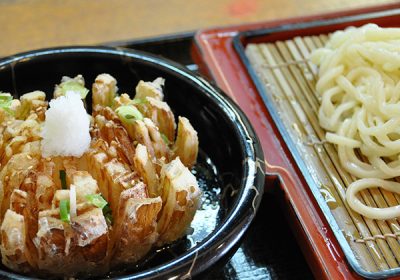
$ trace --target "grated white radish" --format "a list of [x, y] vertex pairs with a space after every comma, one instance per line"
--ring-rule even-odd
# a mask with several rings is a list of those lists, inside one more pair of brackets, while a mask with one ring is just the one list
[[47, 111], [43, 129], [41, 135], [43, 139], [41, 143], [42, 155], [44, 157], [55, 156], [73, 156], [80, 157], [84, 152], [88, 150], [91, 140], [89, 131], [90, 121], [79, 94], [72, 91], [68, 91], [65, 96], [61, 96], [56, 99], [51, 100], [49, 104], [50, 107]]

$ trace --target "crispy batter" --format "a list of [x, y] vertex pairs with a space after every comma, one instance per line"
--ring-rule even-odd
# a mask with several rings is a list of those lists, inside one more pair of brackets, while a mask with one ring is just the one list
[[[158, 236], [157, 229], [157, 224], [156, 220], [161, 207], [162, 202], [160, 197], [152, 198], [147, 198], [141, 190], [145, 184], [139, 182], [139, 186], [135, 186], [122, 192], [120, 196], [116, 226], [114, 230], [114, 242], [112, 249], [112, 253], [113, 257], [111, 261], [111, 266], [117, 266], [126, 263], [134, 263], [147, 254], [156, 241]], [[140, 191], [136, 191], [137, 187]]]
[[151, 97], [145, 97], [145, 101], [138, 104], [137, 103], [137, 107], [145, 117], [151, 119], [153, 123], [157, 126], [160, 132], [167, 138], [169, 142], [173, 142], [175, 137], [176, 124], [174, 115], [171, 109], [167, 103], [161, 100]]
[[186, 232], [188, 226], [193, 218], [195, 213], [198, 208], [200, 200], [201, 192], [199, 188], [195, 177], [182, 163], [178, 158], [165, 165], [164, 165], [161, 171], [161, 176], [162, 194], [163, 206], [158, 223], [158, 232], [160, 235], [158, 241], [157, 241], [159, 245], [170, 243], [178, 238], [182, 237]]
[[189, 168], [193, 166], [197, 160], [198, 148], [199, 143], [197, 133], [192, 126], [187, 118], [179, 117], [177, 137], [173, 148], [175, 156], [180, 158], [183, 164]]
[[99, 74], [95, 80], [95, 82], [92, 87], [92, 103], [94, 108], [96, 105], [107, 106], [111, 106], [114, 98], [118, 89], [116, 85], [118, 83], [117, 82], [114, 77], [108, 74]]
[[136, 93], [135, 98], [140, 99], [147, 97], [152, 97], [159, 100], [163, 100], [164, 96], [163, 92], [162, 87], [164, 84], [165, 80], [162, 78], [158, 78], [153, 81], [154, 82], [149, 82], [139, 81], [139, 82], [136, 88]]
[[160, 195], [160, 186], [159, 177], [157, 173], [157, 169], [155, 165], [152, 161], [149, 154], [148, 155], [147, 149], [144, 145], [138, 144], [136, 148], [136, 151], [134, 159], [134, 165], [136, 170], [148, 187], [150, 197], [155, 197]]

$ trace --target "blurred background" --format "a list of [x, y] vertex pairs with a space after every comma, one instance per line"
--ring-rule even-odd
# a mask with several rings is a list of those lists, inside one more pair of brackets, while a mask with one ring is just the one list
[[329, 12], [339, 10], [351, 9], [396, 2], [392, 0], [293, 0], [195, 0], [191, 1], [181, 0], [118, 0], [114, 1], [108, 0], [85, 1], [77, 0], [0, 0], [0, 35], [2, 39], [0, 46], [0, 56], [8, 55], [23, 51], [46, 47], [68, 45], [96, 44], [115, 41], [126, 41], [134, 39], [151, 37], [166, 34], [193, 31], [204, 28], [270, 20]]

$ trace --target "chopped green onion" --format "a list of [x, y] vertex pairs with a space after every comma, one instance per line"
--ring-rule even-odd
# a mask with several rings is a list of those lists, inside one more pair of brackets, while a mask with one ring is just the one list
[[1, 103], [6, 102], [12, 101], [13, 97], [8, 93], [6, 93], [0, 92], [0, 101]]
[[105, 218], [108, 225], [112, 225], [113, 224], [113, 220], [112, 211], [108, 204], [103, 208], [103, 214]]
[[126, 106], [121, 106], [116, 109], [116, 112], [121, 120], [129, 123], [131, 119], [136, 120], [143, 120], [143, 116], [139, 110], [134, 106], [130, 105], [124, 105]]
[[145, 98], [137, 98], [133, 99], [133, 100], [128, 103], [134, 105], [140, 104], [144, 104], [148, 102]]
[[66, 222], [70, 222], [70, 201], [68, 200], [61, 200], [60, 203], [59, 207], [60, 211], [60, 217], [61, 221]]
[[103, 198], [101, 194], [90, 194], [85, 196], [87, 200], [95, 206], [102, 209], [108, 204], [106, 200]]
[[101, 209], [102, 209], [103, 214], [108, 225], [112, 225], [113, 221], [112, 212], [111, 208], [110, 208], [108, 203], [103, 197], [101, 194], [90, 194], [85, 196], [87, 200], [95, 206]]
[[9, 114], [12, 115], [15, 113], [10, 109], [12, 102], [13, 98], [10, 94], [6, 93], [4, 93], [0, 92], [0, 108], [1, 108]]
[[161, 133], [160, 132], [161, 137], [167, 145], [170, 145], [171, 143], [165, 134]]
[[80, 94], [81, 99], [85, 99], [87, 95], [89, 92], [89, 90], [87, 89], [78, 82], [74, 80], [70, 80], [60, 84], [60, 87], [63, 93], [63, 95], [65, 95], [67, 91], [72, 91], [76, 92]]
[[66, 176], [66, 171], [64, 170], [60, 170], [59, 172], [60, 182], [61, 180], [61, 185], [62, 189], [67, 189]]

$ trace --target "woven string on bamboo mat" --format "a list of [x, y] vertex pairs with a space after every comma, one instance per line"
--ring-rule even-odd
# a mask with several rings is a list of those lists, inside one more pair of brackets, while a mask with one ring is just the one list
[[[250, 44], [246, 47], [246, 53], [266, 93], [272, 102], [278, 117], [291, 138], [308, 169], [310, 175], [319, 187], [320, 192], [344, 235], [360, 265], [368, 271], [380, 271], [400, 267], [400, 225], [397, 219], [383, 220], [374, 220], [366, 218], [351, 210], [345, 201], [346, 187], [356, 179], [344, 170], [339, 161], [337, 151], [335, 146], [325, 141], [325, 132], [320, 126], [318, 120], [318, 111], [320, 104], [320, 99], [315, 90], [315, 85], [317, 77], [317, 67], [310, 62], [309, 58], [312, 50], [323, 46], [329, 38], [326, 34], [319, 36], [296, 37], [290, 40], [270, 43]], [[368, 206], [383, 208], [400, 204], [400, 197], [396, 194], [391, 193], [379, 188], [375, 188], [359, 192], [359, 199]]]

